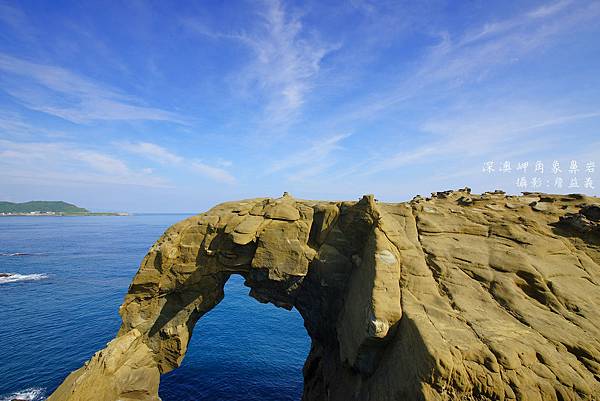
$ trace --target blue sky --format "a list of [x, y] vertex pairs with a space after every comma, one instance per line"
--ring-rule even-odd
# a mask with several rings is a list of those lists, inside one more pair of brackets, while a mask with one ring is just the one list
[[[232, 1], [174, 2], [126, 1], [120, 2], [18, 1], [0, 3], [0, 200], [62, 199], [95, 210], [200, 212], [220, 201], [262, 196], [279, 196], [285, 190], [302, 199], [355, 199], [368, 192], [385, 201], [405, 201], [417, 194], [467, 186], [478, 192], [500, 188], [512, 193], [527, 190], [597, 194], [600, 179], [594, 165], [600, 162], [600, 1], [376, 1], [358, 0], [343, 2]], [[537, 161], [544, 163], [544, 172], [534, 169]], [[560, 162], [560, 172], [551, 170], [554, 161]]]

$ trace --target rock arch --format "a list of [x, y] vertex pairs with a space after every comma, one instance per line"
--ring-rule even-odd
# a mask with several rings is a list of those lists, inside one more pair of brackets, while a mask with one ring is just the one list
[[[507, 198], [502, 192], [474, 196], [468, 189], [434, 194], [429, 200], [418, 199], [402, 204], [382, 204], [367, 195], [357, 202], [322, 202], [297, 200], [287, 194], [277, 199], [256, 199], [221, 204], [202, 215], [191, 217], [169, 228], [147, 253], [120, 309], [123, 322], [117, 337], [65, 380], [48, 400], [157, 400], [160, 375], [181, 365], [194, 326], [199, 318], [222, 300], [224, 283], [232, 273], [242, 275], [254, 298], [286, 308], [298, 308], [313, 344], [304, 368], [304, 400], [426, 400], [551, 399], [593, 399], [600, 391], [600, 319], [595, 309], [600, 303], [600, 262], [597, 225], [583, 232], [556, 223], [567, 222], [590, 199], [533, 195]], [[563, 269], [561, 279], [555, 273], [557, 264]]]

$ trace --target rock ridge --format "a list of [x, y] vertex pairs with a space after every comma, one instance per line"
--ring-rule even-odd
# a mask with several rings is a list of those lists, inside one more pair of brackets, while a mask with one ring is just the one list
[[262, 198], [225, 203], [171, 226], [146, 254], [120, 309], [122, 325], [115, 339], [64, 380], [48, 401], [79, 400], [158, 400], [159, 376], [181, 365], [196, 321], [223, 299], [223, 286], [232, 273], [243, 276], [253, 298], [289, 309], [298, 309], [313, 343], [304, 367], [304, 401], [479, 400], [600, 400], [600, 199], [577, 194], [559, 195], [527, 192], [515, 197], [498, 190], [477, 195], [466, 189], [438, 192], [403, 203], [381, 203], [370, 194], [357, 201], [326, 202], [295, 199], [286, 192], [280, 199]]

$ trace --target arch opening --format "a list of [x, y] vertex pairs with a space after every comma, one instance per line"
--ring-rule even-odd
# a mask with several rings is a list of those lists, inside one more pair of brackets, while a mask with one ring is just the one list
[[199, 319], [194, 327], [186, 355], [179, 367], [163, 375], [160, 382], [159, 395], [163, 401], [177, 400], [182, 401], [209, 400], [216, 399], [228, 401], [254, 400], [275, 401], [289, 400], [294, 401], [301, 400], [303, 385], [302, 369], [310, 348], [310, 339], [303, 325], [303, 320], [297, 310], [287, 310], [258, 302], [249, 295], [249, 288], [244, 285], [244, 277], [233, 273], [225, 284], [223, 300]]

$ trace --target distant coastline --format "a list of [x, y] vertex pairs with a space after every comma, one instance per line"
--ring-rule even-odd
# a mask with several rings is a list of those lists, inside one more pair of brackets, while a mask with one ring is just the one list
[[92, 212], [87, 209], [79, 207], [73, 204], [62, 201], [34, 201], [19, 203], [0, 201], [0, 217], [3, 216], [128, 216], [130, 213], [122, 212]]
[[67, 216], [129, 216], [131, 213], [123, 212], [86, 212], [78, 213], [56, 212], [36, 212], [20, 213], [0, 212], [0, 217], [19, 216], [52, 216], [56, 217]]

